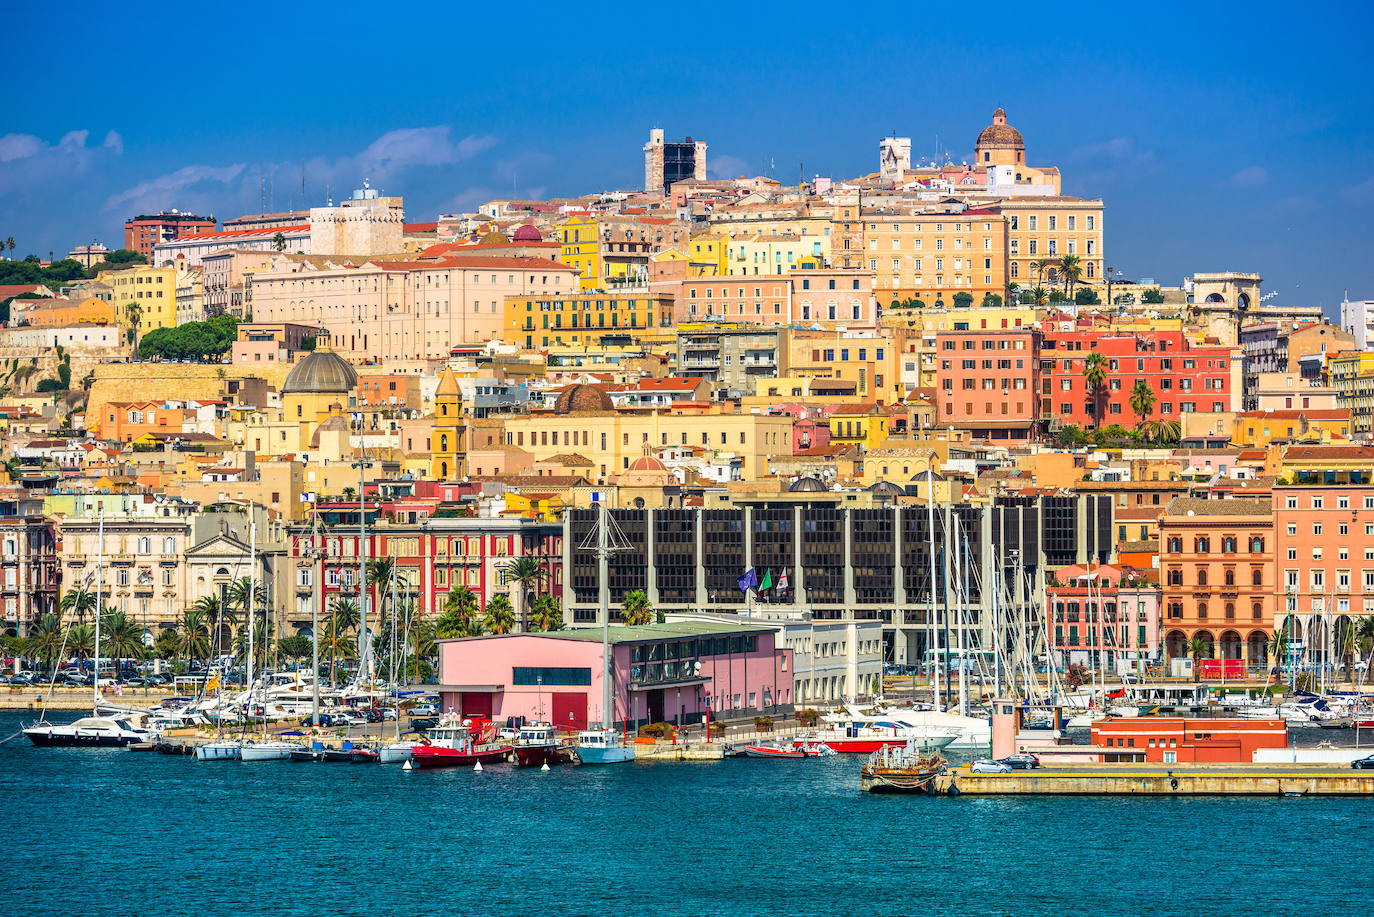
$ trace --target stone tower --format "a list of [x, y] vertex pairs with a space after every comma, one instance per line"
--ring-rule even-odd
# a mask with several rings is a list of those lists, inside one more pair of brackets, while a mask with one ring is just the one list
[[430, 477], [436, 480], [452, 480], [465, 477], [467, 473], [465, 444], [466, 424], [461, 392], [456, 375], [446, 369], [441, 374], [435, 394], [434, 420], [431, 435], [431, 462]]

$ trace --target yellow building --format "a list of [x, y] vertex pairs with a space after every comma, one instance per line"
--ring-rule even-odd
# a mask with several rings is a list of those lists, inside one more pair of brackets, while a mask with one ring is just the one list
[[342, 421], [347, 434], [347, 408], [350, 404], [350, 398], [356, 394], [357, 374], [351, 365], [329, 349], [319, 348], [305, 357], [291, 371], [281, 386], [281, 410], [283, 423], [296, 427], [298, 441], [289, 449], [275, 448], [271, 450], [274, 454], [290, 451], [305, 451], [320, 443], [320, 434], [328, 422], [332, 428]]
[[37, 327], [64, 327], [80, 324], [110, 325], [114, 323], [114, 308], [112, 304], [94, 296], [83, 296], [74, 298], [58, 297], [49, 299], [17, 300], [15, 304], [24, 303], [28, 308], [21, 313], [16, 309], [16, 316]]
[[1332, 386], [1337, 389], [1337, 405], [1350, 411], [1352, 419], [1352, 432], [1357, 435], [1368, 435], [1374, 432], [1374, 353], [1362, 351], [1341, 351], [1327, 356], [1328, 370]]
[[177, 298], [178, 272], [175, 267], [154, 267], [147, 264], [123, 270], [98, 272], [97, 282], [111, 287], [110, 301], [115, 310], [118, 322], [127, 329], [136, 327], [136, 335], [140, 338], [154, 329], [175, 326], [177, 322]]
[[789, 363], [791, 375], [849, 382], [855, 395], [864, 400], [890, 403], [901, 400], [905, 393], [902, 377], [902, 352], [906, 336], [905, 329], [883, 329], [879, 335], [857, 336], [847, 332], [795, 330], [789, 338]]
[[505, 341], [531, 348], [543, 348], [553, 345], [596, 343], [605, 335], [621, 333], [636, 337], [641, 333], [653, 334], [671, 325], [673, 298], [666, 294], [626, 293], [586, 293], [538, 297], [507, 297], [505, 301]]
[[666, 248], [680, 248], [688, 243], [689, 232], [685, 223], [670, 219], [602, 214], [573, 217], [557, 227], [554, 236], [561, 246], [558, 260], [580, 271], [579, 288], [585, 291], [607, 289], [621, 283], [643, 281], [648, 277], [649, 256]]
[[943, 210], [923, 214], [840, 210], [831, 232], [832, 261], [840, 267], [867, 268], [875, 273], [875, 294], [884, 307], [914, 299], [928, 306], [953, 306], [966, 295], [971, 304], [980, 304], [988, 293], [1004, 296], [1007, 283], [1007, 223], [1002, 215], [990, 209], [959, 211]]
[[829, 237], [825, 235], [759, 235], [730, 239], [725, 245], [727, 256], [726, 274], [733, 276], [776, 276], [795, 271], [804, 265], [827, 266], [830, 257]]
[[871, 401], [838, 407], [829, 414], [830, 443], [834, 445], [861, 446], [866, 450], [876, 447], [887, 440], [890, 417], [884, 409]]
[[1238, 415], [1231, 443], [1244, 447], [1267, 447], [1272, 443], [1284, 441], [1314, 443], [1345, 442], [1351, 438], [1352, 423], [1350, 411], [1345, 409], [1331, 410], [1315, 410], [1278, 410], [1249, 412]]
[[1017, 197], [1000, 202], [994, 208], [1005, 218], [1007, 230], [1007, 281], [1028, 290], [1038, 284], [1048, 287], [1063, 286], [1058, 262], [1064, 255], [1079, 257], [1079, 285], [1105, 285], [1103, 250], [1103, 204], [1101, 200], [1087, 200], [1064, 196], [1049, 197]]
[[466, 448], [464, 437], [466, 431], [461, 392], [457, 375], [448, 370], [441, 374], [434, 398], [435, 405], [433, 426], [430, 436], [431, 465], [429, 474], [431, 478], [442, 481], [459, 479], [466, 476]]
[[688, 276], [723, 276], [729, 273], [727, 266], [728, 260], [728, 239], [722, 235], [711, 234], [693, 237], [688, 245], [689, 267]]

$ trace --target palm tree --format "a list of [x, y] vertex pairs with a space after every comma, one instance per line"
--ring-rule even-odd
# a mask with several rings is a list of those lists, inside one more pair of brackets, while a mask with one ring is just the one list
[[1205, 654], [1209, 651], [1209, 644], [1199, 637], [1195, 636], [1185, 644], [1185, 652], [1192, 657], [1193, 663], [1193, 681], [1196, 682], [1200, 681], [1200, 661]]
[[1152, 412], [1157, 399], [1149, 383], [1144, 379], [1137, 379], [1129, 397], [1131, 409], [1139, 419], [1138, 427], [1143, 427], [1148, 417]]
[[188, 662], [188, 669], [196, 660], [208, 657], [211, 651], [211, 630], [206, 612], [199, 602], [185, 610], [178, 631], [176, 652]]
[[287, 240], [283, 233], [277, 232], [274, 236], [272, 242], [274, 249], [278, 252], [284, 252], [287, 246]]
[[1159, 445], [1177, 444], [1181, 435], [1181, 423], [1176, 420], [1159, 419], [1148, 421], [1140, 425], [1139, 429], [1143, 440]]
[[644, 625], [650, 623], [653, 618], [653, 607], [649, 600], [647, 593], [642, 590], [633, 590], [626, 594], [622, 604], [621, 615], [622, 623], [629, 625]]
[[[259, 579], [256, 583], [252, 577], [242, 577], [235, 580], [230, 584], [226, 594], [227, 607], [233, 609], [237, 620], [254, 622], [254, 638], [263, 636], [264, 632], [256, 623], [260, 617], [265, 618], [265, 611], [268, 599], [267, 585]], [[262, 654], [259, 658], [265, 658], [266, 648], [260, 641], [255, 640], [253, 647], [255, 656]], [[250, 601], [250, 588], [253, 596]]]
[[136, 301], [131, 301], [125, 305], [125, 318], [129, 325], [128, 332], [128, 337], [130, 344], [134, 345], [135, 353], [137, 349], [138, 333], [138, 328], [143, 312], [142, 306]]
[[1106, 384], [1108, 363], [1102, 353], [1094, 351], [1086, 355], [1084, 362], [1083, 375], [1089, 391], [1093, 409], [1094, 427], [1102, 426], [1101, 410], [1102, 394], [1105, 390]]
[[534, 629], [545, 632], [560, 630], [563, 625], [563, 615], [560, 602], [556, 597], [545, 594], [537, 596], [531, 606], [530, 615], [530, 622]]
[[86, 615], [94, 610], [96, 605], [96, 595], [92, 592], [88, 591], [81, 587], [74, 587], [65, 593], [59, 603], [60, 611], [64, 614], [75, 614], [78, 623], [84, 623]]
[[16, 242], [14, 236], [8, 236], [5, 241], [5, 247], [7, 247], [9, 251], [11, 260], [13, 259], [13, 253], [16, 247]]
[[1082, 272], [1081, 258], [1072, 254], [1066, 254], [1059, 259], [1059, 268], [1065, 282], [1067, 299], [1072, 300], [1073, 296], [1073, 287], [1081, 276]]
[[1050, 292], [1042, 286], [1038, 285], [1030, 291], [1034, 304], [1042, 306], [1048, 304]]
[[194, 601], [192, 608], [200, 612], [209, 631], [211, 653], [218, 655], [221, 648], [221, 639], [224, 627], [233, 625], [237, 620], [229, 604], [223, 601], [215, 594], [208, 594]]
[[1037, 287], [1042, 286], [1044, 274], [1055, 263], [1049, 259], [1039, 259], [1031, 262], [1030, 267], [1036, 271], [1037, 281]]
[[24, 644], [24, 654], [43, 661], [50, 672], [62, 651], [64, 635], [60, 615], [52, 613], [43, 615], [30, 629]]
[[66, 636], [66, 645], [71, 655], [79, 659], [90, 658], [94, 652], [94, 632], [92, 626], [84, 623], [79, 623], [68, 626]]
[[469, 588], [460, 585], [452, 588], [446, 596], [443, 609], [436, 623], [436, 634], [439, 639], [451, 639], [476, 635], [473, 629], [478, 610], [478, 598]]
[[154, 641], [153, 652], [156, 658], [166, 660], [176, 657], [180, 641], [180, 635], [175, 627], [161, 628]]
[[529, 608], [528, 593], [532, 590], [537, 591], [542, 583], [548, 576], [548, 571], [537, 557], [530, 556], [522, 556], [507, 564], [502, 568], [507, 582], [516, 585], [518, 615], [522, 630], [529, 630]]
[[508, 597], [500, 594], [494, 596], [488, 601], [484, 623], [487, 630], [494, 634], [509, 634], [514, 628], [516, 623], [514, 610]]
[[390, 557], [373, 559], [367, 562], [366, 575], [366, 582], [369, 587], [375, 587], [378, 597], [377, 608], [384, 627], [390, 602], [392, 582], [397, 573], [394, 561]]
[[102, 654], [111, 657], [115, 663], [115, 671], [117, 676], [123, 660], [141, 658], [147, 650], [142, 639], [142, 629], [122, 611], [111, 607], [107, 607], [101, 621]]

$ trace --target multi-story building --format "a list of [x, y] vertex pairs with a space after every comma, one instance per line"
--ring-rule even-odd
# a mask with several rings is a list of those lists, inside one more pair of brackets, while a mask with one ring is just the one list
[[687, 324], [679, 328], [677, 336], [676, 370], [679, 375], [713, 382], [721, 398], [737, 398], [755, 393], [758, 380], [785, 376], [790, 372], [789, 330], [785, 328], [743, 325], [705, 325]]
[[937, 424], [968, 429], [985, 438], [1004, 440], [1030, 438], [1040, 417], [1038, 398], [1041, 374], [1039, 355], [1042, 333], [1032, 329], [1008, 329], [995, 331], [943, 331], [936, 334], [939, 387], [937, 391]]
[[152, 263], [159, 265], [170, 264], [178, 260], [190, 265], [196, 266], [221, 253], [235, 251], [250, 251], [265, 255], [282, 252], [300, 254], [311, 254], [314, 250], [310, 223], [274, 228], [262, 228], [199, 232], [163, 242], [155, 248]]
[[[1105, 282], [1103, 243], [1103, 202], [1066, 196], [1016, 197], [989, 206], [1006, 220], [1006, 280], [1024, 289], [1037, 285], [1064, 286], [1061, 258], [1068, 255], [1078, 258], [1079, 277], [1077, 283], [1081, 285], [1097, 285]], [[1045, 262], [1043, 269], [1036, 265]]]
[[829, 237], [824, 235], [789, 234], [783, 235], [767, 235], [759, 234], [751, 237], [732, 238], [724, 245], [727, 256], [726, 274], [733, 276], [768, 276], [781, 275], [805, 267], [827, 267], [829, 263]]
[[1045, 602], [1050, 652], [1055, 655], [1061, 668], [1077, 662], [1110, 673], [1139, 672], [1160, 657], [1160, 585], [1142, 577], [1139, 571], [1112, 565], [1088, 566], [1073, 565], [1056, 571], [1046, 590]]
[[243, 319], [251, 315], [251, 277], [255, 272], [268, 269], [276, 255], [275, 250], [247, 249], [234, 247], [221, 250], [204, 256], [201, 261], [203, 298], [206, 315], [227, 314]]
[[550, 297], [514, 296], [504, 300], [504, 341], [534, 349], [551, 345], [591, 343], [598, 341], [605, 335], [633, 335], [671, 327], [674, 305], [672, 296], [662, 294], [600, 292], [596, 293], [571, 293]]
[[906, 393], [901, 371], [901, 352], [907, 336], [905, 329], [880, 328], [875, 331], [857, 331], [793, 329], [790, 338], [790, 357], [791, 375], [818, 379], [844, 380], [852, 384], [852, 393], [860, 399], [888, 404], [900, 401]]
[[215, 217], [202, 217], [174, 210], [155, 214], [137, 216], [124, 223], [124, 249], [135, 251], [143, 255], [149, 263], [153, 263], [155, 246], [185, 236], [214, 231], [216, 227]]
[[1343, 301], [1340, 307], [1340, 322], [1342, 329], [1353, 336], [1355, 349], [1363, 351], [1371, 349], [1371, 344], [1374, 344], [1374, 300]]
[[1273, 487], [1275, 566], [1279, 570], [1277, 628], [1286, 635], [1294, 653], [1314, 663], [1341, 664], [1342, 646], [1347, 646], [1357, 618], [1374, 613], [1374, 486], [1343, 484], [1329, 486], [1306, 484]]
[[646, 192], [667, 194], [675, 182], [690, 179], [701, 181], [706, 180], [706, 162], [707, 144], [688, 137], [681, 141], [665, 141], [665, 131], [655, 128], [650, 131], [649, 141], [643, 147], [645, 166], [644, 188]]
[[1007, 230], [1005, 218], [990, 210], [958, 206], [922, 211], [895, 212], [864, 209], [859, 217], [849, 220], [839, 217], [832, 232], [832, 259], [837, 266], [865, 268], [874, 274], [875, 291], [885, 306], [914, 299], [927, 306], [958, 306], [981, 303], [988, 294], [1004, 296], [1007, 282]]
[[30, 497], [21, 487], [9, 487], [0, 492], [0, 633], [17, 637], [26, 637], [31, 627], [44, 615], [57, 610], [60, 569], [57, 542], [51, 520], [44, 515], [41, 498]]
[[[1184, 413], [1237, 411], [1241, 404], [1241, 362], [1237, 348], [1194, 344], [1182, 331], [1123, 333], [1092, 330], [1061, 331], [1046, 329], [1040, 351], [1041, 384], [1040, 417], [1060, 423], [1087, 426], [1115, 424], [1132, 425], [1140, 421], [1130, 403], [1137, 382], [1144, 380], [1156, 398], [1152, 416], [1174, 420]], [[1107, 359], [1105, 389], [1092, 390], [1084, 375], [1086, 356], [1097, 352]]]
[[[802, 325], [834, 328], [871, 327], [876, 324], [877, 309], [871, 273], [859, 270], [800, 269], [784, 275], [703, 277], [692, 278], [675, 285], [676, 305], [674, 315], [678, 322], [747, 322], [763, 325]], [[669, 292], [668, 284], [655, 284], [657, 289]]]
[[622, 284], [642, 285], [647, 282], [651, 256], [668, 248], [682, 250], [688, 243], [691, 234], [686, 223], [673, 219], [612, 214], [575, 215], [557, 226], [553, 238], [562, 245], [558, 260], [580, 272], [579, 288], [584, 291], [603, 290]]
[[453, 345], [498, 340], [505, 334], [504, 300], [517, 296], [554, 297], [572, 291], [575, 273], [565, 265], [546, 259], [452, 256], [430, 261], [377, 261], [355, 266], [337, 266], [326, 258], [276, 258], [270, 268], [251, 274], [253, 317], [257, 322], [293, 322], [327, 329], [334, 349], [363, 359], [445, 359]]
[[1186, 658], [1188, 642], [1197, 637], [1205, 644], [1204, 658], [1244, 659], [1251, 667], [1266, 663], [1267, 649], [1274, 627], [1274, 508], [1268, 499], [1203, 499], [1184, 497], [1173, 500], [1159, 521], [1160, 555], [1166, 655], [1170, 658]]
[[127, 328], [136, 328], [136, 334], [139, 338], [156, 328], [173, 327], [177, 324], [177, 291], [184, 268], [177, 266], [162, 266], [141, 265], [125, 269], [100, 272], [96, 280], [110, 288], [110, 301], [115, 309], [117, 321]]
[[1360, 351], [1339, 351], [1329, 356], [1328, 363], [1331, 383], [1337, 391], [1337, 406], [1350, 411], [1352, 436], [1368, 439], [1374, 433], [1374, 352]]

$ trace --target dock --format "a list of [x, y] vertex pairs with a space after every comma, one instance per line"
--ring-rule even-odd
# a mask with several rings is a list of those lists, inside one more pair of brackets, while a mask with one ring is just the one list
[[1265, 764], [1170, 765], [1166, 764], [1101, 764], [1044, 767], [1008, 773], [972, 773], [967, 765], [948, 769], [937, 777], [934, 786], [935, 794], [958, 795], [1039, 795], [1286, 796], [1328, 795], [1351, 796], [1374, 795], [1374, 771], [1328, 766]]

